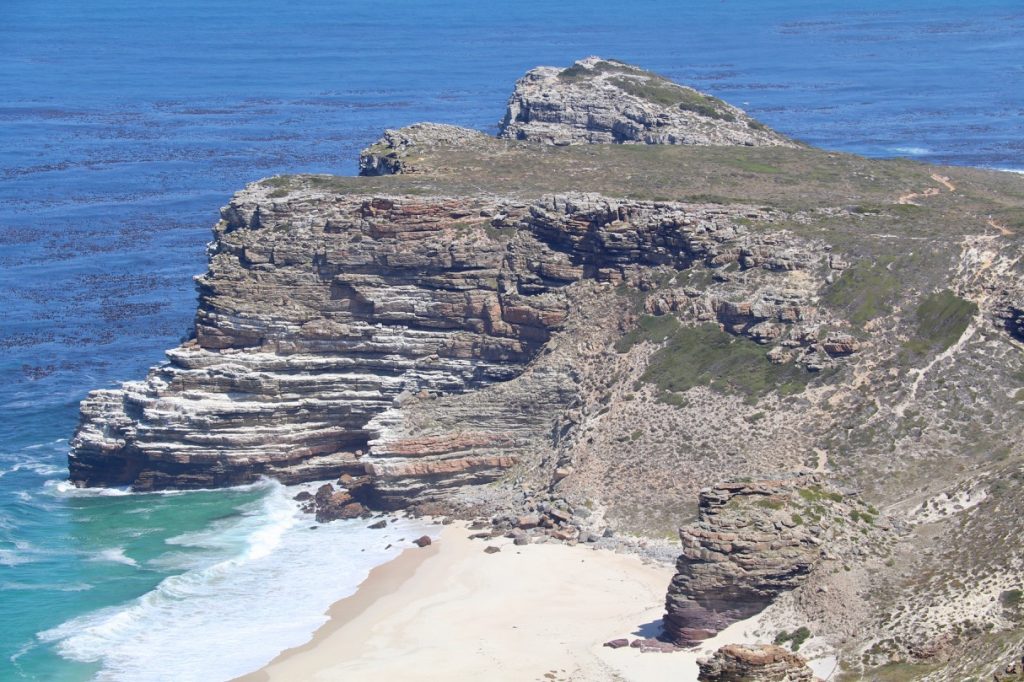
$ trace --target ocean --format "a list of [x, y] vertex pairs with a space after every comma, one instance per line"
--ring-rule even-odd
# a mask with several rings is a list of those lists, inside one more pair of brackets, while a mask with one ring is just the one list
[[331, 602], [351, 592], [372, 567], [396, 555], [399, 546], [430, 529], [409, 520], [372, 532], [360, 520], [321, 525], [297, 513], [290, 490], [271, 481], [232, 490], [161, 494], [73, 490], [64, 481], [68, 440], [75, 429], [78, 402], [88, 390], [139, 377], [188, 334], [196, 301], [191, 277], [205, 270], [205, 247], [219, 207], [246, 182], [284, 172], [355, 173], [358, 151], [387, 128], [430, 119], [494, 132], [515, 78], [537, 64], [565, 65], [591, 53], [635, 63], [724, 98], [780, 131], [817, 146], [875, 156], [906, 156], [931, 162], [1024, 170], [1024, 8], [1018, 0], [862, 2], [788, 0], [520, 2], [307, 0], [301, 3], [237, 0], [131, 3], [120, 0], [5, 0], [0, 28], [0, 625], [0, 680], [223, 680], [256, 668], [285, 648], [307, 641]]

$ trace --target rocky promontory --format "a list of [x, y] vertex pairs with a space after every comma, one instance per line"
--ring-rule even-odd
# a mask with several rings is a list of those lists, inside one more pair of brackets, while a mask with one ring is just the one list
[[509, 102], [499, 135], [504, 138], [537, 141], [555, 145], [609, 143], [695, 145], [797, 146], [793, 141], [763, 125], [724, 101], [623, 62], [588, 56], [567, 68], [536, 67], [518, 81]]
[[865, 158], [801, 146], [719, 100], [623, 63], [589, 57], [565, 69], [538, 68], [518, 82], [499, 138], [445, 124], [419, 124], [387, 132], [360, 155], [361, 176], [295, 175], [264, 179], [237, 193], [221, 211], [198, 287], [195, 332], [143, 378], [87, 396], [69, 457], [71, 480], [78, 486], [130, 486], [137, 490], [230, 486], [269, 476], [286, 483], [319, 482], [301, 502], [324, 521], [398, 508], [479, 519], [485, 536], [510, 535], [514, 542], [581, 542], [634, 549], [655, 557], [680, 556], [665, 607], [665, 638], [687, 646], [759, 612], [767, 640], [797, 644], [788, 630], [799, 624], [803, 654], [832, 656], [856, 679], [884, 679], [893, 670], [931, 679], [980, 679], [1005, 668], [1021, 641], [1024, 488], [1021, 451], [1024, 301], [1024, 178], [1009, 173]]

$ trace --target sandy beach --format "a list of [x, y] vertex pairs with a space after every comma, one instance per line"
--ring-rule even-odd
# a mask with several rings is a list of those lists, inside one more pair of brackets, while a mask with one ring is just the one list
[[[393, 561], [374, 570], [354, 595], [331, 606], [330, 619], [306, 645], [284, 652], [262, 670], [240, 678], [240, 682], [481, 679], [496, 680], [625, 680], [639, 682], [670, 679], [684, 681], [697, 679], [696, 658], [728, 641], [752, 641], [756, 620], [734, 624], [699, 651], [647, 654], [631, 648], [612, 650], [601, 645], [614, 637], [644, 637], [657, 635], [666, 587], [674, 571], [671, 566], [645, 563], [639, 557], [578, 545], [547, 544], [516, 546], [506, 539], [470, 540], [464, 526], [446, 526], [436, 542], [425, 549], [412, 548]], [[490, 555], [483, 551], [489, 544], [502, 549]]]

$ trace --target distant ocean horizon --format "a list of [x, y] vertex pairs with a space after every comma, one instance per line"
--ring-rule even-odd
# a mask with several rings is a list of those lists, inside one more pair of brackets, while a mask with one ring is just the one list
[[332, 602], [352, 591], [371, 568], [397, 555], [399, 542], [431, 531], [422, 523], [405, 520], [376, 532], [357, 521], [320, 525], [297, 512], [293, 490], [270, 481], [224, 491], [153, 494], [74, 489], [65, 482], [68, 441], [76, 426], [78, 403], [89, 390], [140, 378], [190, 331], [195, 305], [192, 276], [205, 270], [205, 247], [220, 206], [249, 181], [291, 172], [355, 174], [359, 150], [388, 129], [420, 121], [452, 123], [494, 133], [515, 79], [539, 64], [562, 65], [592, 54], [634, 63], [727, 100], [783, 133], [817, 146], [875, 157], [905, 156], [927, 162], [1024, 171], [1024, 9], [1018, 1], [858, 3], [765, 0], [590, 2], [445, 3], [239, 0], [126, 3], [119, 0], [9, 0], [0, 27], [0, 449], [0, 680], [220, 680], [256, 669], [282, 650], [307, 640]]

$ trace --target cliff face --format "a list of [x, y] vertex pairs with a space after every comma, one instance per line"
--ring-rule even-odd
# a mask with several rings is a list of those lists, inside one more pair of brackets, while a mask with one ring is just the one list
[[672, 82], [658, 75], [618, 61], [589, 56], [567, 68], [541, 67], [532, 70], [517, 82], [501, 126], [500, 137], [512, 139], [537, 141], [549, 144], [614, 143], [696, 145], [797, 146], [794, 142], [769, 129], [726, 102]]
[[491, 517], [495, 532], [511, 532], [535, 515], [561, 540], [627, 535], [663, 539], [681, 525], [682, 554], [666, 603], [666, 636], [688, 644], [761, 610], [766, 623], [805, 624], [810, 653], [830, 654], [863, 678], [896, 662], [957, 680], [991, 673], [1024, 639], [1020, 605], [1024, 494], [1021, 444], [1024, 178], [1012, 174], [855, 157], [802, 147], [751, 123], [742, 113], [628, 65], [591, 59], [564, 70], [538, 69], [518, 84], [501, 139], [451, 126], [421, 124], [388, 132], [359, 159], [364, 177], [281, 176], [250, 185], [223, 209], [199, 288], [196, 334], [141, 380], [88, 395], [70, 454], [71, 479], [78, 485], [130, 485], [138, 489], [225, 486], [269, 475], [288, 483], [339, 478], [345, 492], [324, 486], [321, 497], [345, 516], [370, 508], [409, 507]]
[[[680, 530], [683, 551], [677, 562], [677, 573], [670, 584], [666, 601], [665, 632], [669, 639], [679, 644], [694, 644], [711, 637], [729, 625], [762, 612], [778, 595], [799, 588], [825, 555], [840, 553], [843, 545], [850, 545], [848, 520], [871, 515], [867, 505], [823, 485], [824, 477], [811, 475], [795, 479], [719, 485], [700, 493], [699, 521]], [[853, 528], [854, 533], [885, 535], [885, 531], [872, 524]], [[867, 544], [861, 537], [852, 544]]]
[[[809, 266], [815, 256], [773, 239], [768, 243], [735, 224], [737, 218], [764, 217], [754, 208], [611, 201], [588, 195], [551, 196], [530, 205], [479, 199], [353, 196], [339, 197], [320, 192], [291, 192], [275, 199], [273, 187], [256, 185], [238, 194], [222, 212], [210, 250], [210, 271], [200, 279], [195, 339], [168, 353], [169, 363], [118, 391], [96, 391], [82, 404], [83, 421], [73, 443], [71, 479], [83, 485], [131, 485], [137, 489], [233, 485], [267, 474], [291, 482], [366, 473], [374, 477], [379, 501], [390, 506], [442, 493], [446, 487], [492, 480], [518, 461], [517, 448], [550, 439], [551, 419], [577, 398], [570, 377], [552, 375], [532, 398], [532, 405], [510, 423], [498, 405], [499, 423], [488, 424], [484, 414], [457, 421], [449, 432], [395, 437], [391, 423], [404, 402], [434, 394], [459, 394], [515, 378], [568, 318], [572, 283], [589, 280], [617, 285], [652, 263], [680, 269], [742, 255], [769, 273]], [[765, 301], [763, 313], [744, 318], [725, 302], [716, 302], [724, 317], [744, 320], [786, 318], [790, 305]]]

